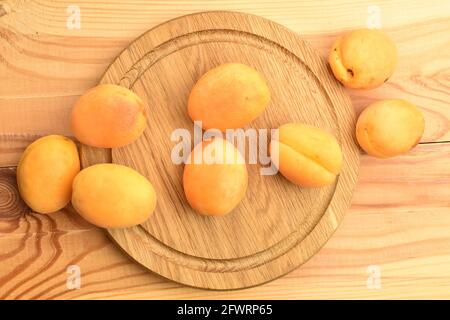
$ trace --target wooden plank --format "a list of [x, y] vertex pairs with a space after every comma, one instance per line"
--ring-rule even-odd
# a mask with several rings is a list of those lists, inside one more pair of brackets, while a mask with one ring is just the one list
[[[289, 299], [306, 298], [450, 298], [450, 170], [450, 144], [435, 143], [418, 146], [411, 154], [389, 160], [379, 160], [363, 156], [360, 179], [353, 201], [353, 205], [335, 234], [322, 250], [302, 267], [279, 279], [259, 287], [231, 292], [207, 291], [185, 287], [161, 278], [145, 270], [133, 262], [109, 241], [104, 231], [96, 228], [83, 221], [71, 209], [50, 216], [29, 214], [17, 219], [17, 213], [22, 209], [0, 213], [0, 298], [184, 298], [188, 299], [207, 298], [284, 298]], [[70, 276], [67, 272], [68, 265], [79, 265], [81, 272], [81, 289], [71, 291], [67, 287], [67, 281]], [[12, 190], [14, 171], [10, 169], [1, 169], [0, 180], [0, 195], [5, 189]], [[381, 289], [367, 288], [371, 265], [378, 266], [381, 273]], [[7, 201], [4, 195], [0, 200], [0, 208], [4, 208]]]
[[[324, 1], [319, 5], [313, 1], [289, 1], [275, 2], [266, 0], [256, 4], [248, 0], [236, 2], [218, 1], [170, 1], [150, 3], [142, 0], [132, 2], [114, 1], [98, 3], [87, 1], [77, 1], [81, 14], [81, 29], [67, 29], [67, 20], [71, 18], [67, 10], [72, 1], [37, 1], [32, 3], [17, 0], [2, 2], [3, 14], [0, 18], [0, 101], [0, 134], [22, 134], [25, 130], [45, 135], [50, 131], [63, 134], [70, 134], [70, 129], [62, 125], [67, 121], [73, 100], [88, 88], [96, 84], [107, 66], [120, 51], [138, 35], [164, 21], [181, 15], [203, 10], [236, 10], [261, 15], [280, 23], [305, 36], [325, 58], [332, 42], [340, 32], [354, 28], [364, 27], [376, 11], [380, 12], [381, 25], [397, 43], [399, 51], [399, 65], [392, 79], [380, 88], [369, 91], [350, 91], [355, 108], [359, 111], [369, 103], [377, 99], [394, 97], [407, 99], [420, 106], [426, 118], [426, 130], [422, 141], [450, 141], [449, 120], [450, 116], [448, 72], [450, 64], [450, 41], [448, 35], [450, 24], [450, 2], [435, 1], [397, 1], [393, 2], [351, 1]], [[49, 119], [61, 119], [59, 123]], [[25, 119], [22, 125], [20, 119]]]
[[[342, 298], [449, 297], [449, 205], [448, 147], [445, 143], [420, 146], [407, 156], [386, 161], [364, 158], [360, 181], [352, 207], [336, 234], [321, 252], [301, 268], [282, 278], [261, 287], [236, 292], [208, 292], [182, 287], [147, 273], [120, 253], [107, 239], [103, 232], [85, 224], [70, 213], [48, 218], [30, 215], [19, 220], [9, 217], [24, 214], [20, 209], [0, 217], [0, 297], [50, 297], [202, 298]], [[397, 43], [400, 57], [399, 65], [393, 78], [378, 90], [349, 92], [358, 111], [374, 99], [396, 97], [405, 98], [418, 104], [425, 113], [426, 129], [423, 141], [449, 141], [449, 54], [450, 2], [414, 0], [378, 1], [321, 1], [320, 6], [313, 0], [253, 1], [169, 1], [159, 2], [114, 0], [98, 3], [85, 0], [76, 1], [81, 10], [81, 29], [67, 29], [67, 8], [73, 1], [39, 1], [7, 0], [0, 3], [0, 165], [15, 165], [25, 145], [36, 136], [51, 133], [71, 134], [67, 126], [71, 104], [83, 91], [97, 83], [106, 67], [120, 51], [139, 34], [168, 19], [203, 10], [236, 10], [260, 15], [280, 23], [304, 36], [325, 57], [334, 38], [342, 31], [365, 26], [373, 13], [379, 10], [382, 26]], [[71, 291], [65, 285], [67, 278], [66, 268], [69, 263], [79, 263], [82, 271], [82, 289]], [[381, 267], [382, 289], [369, 290], [366, 286], [368, 264], [377, 264]], [[3, 181], [0, 185], [0, 208], [13, 203]], [[11, 143], [11, 135], [19, 135], [25, 139]], [[4, 278], [8, 273], [13, 279]]]
[[[194, 0], [182, 1], [178, 0], [158, 1], [135, 0], [131, 2], [122, 0], [113, 0], [105, 2], [98, 2], [87, 0], [70, 1], [66, 0], [41, 0], [30, 2], [23, 0], [8, 0], [2, 2], [8, 15], [17, 19], [14, 24], [21, 32], [30, 34], [35, 32], [58, 35], [67, 34], [92, 37], [104, 36], [113, 37], [136, 37], [149, 28], [149, 24], [155, 25], [176, 17], [201, 11], [226, 10], [250, 13], [266, 17], [302, 34], [313, 34], [346, 30], [365, 25], [370, 15], [377, 10], [381, 15], [381, 25], [386, 28], [395, 28], [409, 24], [448, 17], [450, 4], [439, 0], [424, 1], [420, 0], [373, 1], [363, 0], [356, 1], [348, 0], [321, 0], [320, 5], [314, 0], [299, 1], [295, 0], [284, 0], [280, 1], [262, 0], [257, 3], [249, 0], [238, 1], [216, 0]], [[80, 29], [67, 29], [67, 20], [70, 15], [67, 11], [70, 5], [77, 5], [81, 11]]]

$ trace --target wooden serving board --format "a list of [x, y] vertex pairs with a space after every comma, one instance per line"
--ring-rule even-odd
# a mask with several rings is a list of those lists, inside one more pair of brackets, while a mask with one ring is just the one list
[[[143, 225], [125, 229], [107, 230], [115, 242], [135, 260], [149, 269], [167, 278], [191, 286], [213, 289], [237, 289], [256, 285], [272, 280], [296, 268], [316, 253], [325, 243], [336, 229], [350, 203], [359, 167], [359, 153], [353, 138], [355, 116], [349, 98], [332, 76], [325, 62], [295, 33], [275, 23], [257, 16], [228, 12], [205, 12], [181, 17], [157, 26], [144, 34], [123, 51], [107, 70], [101, 82], [119, 84], [129, 88], [148, 101], [148, 128], [137, 142], [125, 147], [111, 150], [82, 147], [83, 167], [100, 162], [112, 162], [130, 166], [149, 178], [157, 190], [158, 202], [154, 215]], [[209, 69], [225, 62], [238, 62], [248, 64], [262, 73], [267, 80], [272, 94], [271, 103], [262, 115], [248, 127], [255, 128], [275, 128], [286, 122], [302, 122], [318, 126], [334, 134], [342, 146], [344, 157], [343, 169], [335, 184], [319, 189], [300, 188], [290, 183], [280, 175], [264, 176], [259, 175], [260, 165], [248, 165], [249, 184], [245, 200], [230, 214], [223, 217], [206, 217], [193, 212], [185, 199], [182, 184], [183, 165], [172, 164], [171, 151], [177, 142], [170, 139], [172, 131], [181, 127], [193, 132], [193, 124], [187, 113], [187, 101], [190, 90], [198, 78]]]

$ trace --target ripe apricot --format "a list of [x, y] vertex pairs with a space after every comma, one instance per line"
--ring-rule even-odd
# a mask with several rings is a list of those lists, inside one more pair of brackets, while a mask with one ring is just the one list
[[146, 126], [146, 119], [144, 114], [145, 104], [135, 93], [121, 86], [110, 84], [103, 84], [95, 87], [86, 92], [75, 104], [73, 108], [71, 121], [72, 125], [72, 129], [77, 139], [84, 144], [95, 147], [111, 148], [120, 147], [129, 144], [138, 138], [142, 133]]
[[395, 45], [385, 34], [378, 30], [372, 29], [360, 29], [348, 33], [338, 38], [335, 42], [329, 56], [329, 62], [332, 70], [336, 78], [344, 85], [350, 88], [371, 89], [379, 86], [388, 80], [393, 73], [397, 62], [397, 53]]
[[248, 174], [244, 159], [239, 151], [229, 142], [220, 138], [214, 138], [210, 141], [204, 141], [196, 146], [191, 153], [189, 159], [184, 168], [183, 180], [183, 184], [186, 197], [192, 208], [201, 214], [206, 215], [225, 215], [232, 211], [241, 201], [245, 195], [248, 183]]
[[202, 121], [202, 124], [205, 129], [218, 129], [222, 131], [229, 129], [239, 128], [245, 126], [260, 115], [268, 104], [270, 100], [270, 93], [267, 85], [264, 79], [258, 71], [246, 65], [238, 63], [226, 63], [210, 70], [199, 79], [191, 91], [188, 102], [188, 114], [193, 121]]
[[81, 171], [76, 177], [73, 182], [72, 204], [76, 211], [84, 218], [91, 223], [104, 228], [124, 228], [140, 224], [147, 220], [154, 210], [156, 206], [157, 198], [155, 191], [151, 183], [143, 176], [136, 171], [128, 167], [121, 165], [109, 163], [104, 163], [91, 166]]
[[424, 119], [422, 114], [416, 106], [404, 100], [396, 100], [384, 100], [373, 103], [363, 110], [358, 119], [356, 127], [356, 135], [359, 145], [370, 155], [381, 158], [386, 158], [396, 156], [404, 153], [408, 151], [418, 144], [424, 131]]
[[287, 179], [297, 185], [305, 187], [318, 187], [331, 184], [339, 173], [342, 166], [342, 151], [337, 141], [334, 136], [323, 130], [309, 125], [298, 123], [288, 123], [279, 127], [278, 132], [278, 137], [273, 138], [270, 144], [270, 151], [272, 162]]
[[66, 206], [70, 201], [72, 190], [72, 183], [74, 178], [80, 170], [80, 163], [77, 148], [73, 141], [63, 136], [57, 135], [50, 135], [41, 138], [30, 144], [23, 153], [17, 168], [17, 178], [18, 188], [21, 196], [27, 205], [35, 212], [46, 214], [58, 211]]

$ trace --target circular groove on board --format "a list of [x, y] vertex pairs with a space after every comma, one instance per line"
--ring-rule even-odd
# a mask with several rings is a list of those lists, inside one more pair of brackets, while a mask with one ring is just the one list
[[[250, 46], [257, 56], [262, 54], [277, 56], [277, 63], [297, 66], [302, 65], [303, 79], [310, 80], [311, 95], [325, 101], [319, 113], [327, 118], [331, 129], [340, 141], [344, 154], [344, 166], [340, 176], [327, 192], [323, 191], [299, 191], [299, 196], [306, 199], [316, 192], [318, 201], [310, 203], [313, 214], [303, 220], [298, 220], [294, 230], [285, 229], [283, 234], [263, 248], [255, 246], [252, 251], [228, 252], [223, 259], [221, 252], [197, 251], [180, 243], [166, 243], [153, 233], [160, 232], [159, 236], [165, 236], [162, 230], [167, 227], [160, 218], [153, 217], [143, 225], [132, 228], [108, 231], [115, 242], [139, 263], [167, 278], [192, 286], [214, 289], [233, 289], [252, 286], [272, 280], [290, 271], [307, 260], [321, 248], [337, 227], [346, 209], [349, 205], [359, 166], [359, 154], [352, 137], [352, 130], [355, 119], [349, 99], [329, 73], [325, 64], [296, 34], [272, 22], [259, 17], [244, 14], [227, 12], [209, 12], [186, 16], [162, 24], [144, 34], [122, 52], [105, 73], [102, 82], [117, 83], [130, 88], [140, 94], [154, 94], [152, 84], [147, 87], [148, 79], [165, 77], [158, 65], [167, 61], [165, 68], [176, 58], [172, 56], [191, 57], [198, 49], [198, 54], [213, 52], [215, 59], [220, 61], [227, 58], [219, 57], [221, 50], [216, 50], [217, 43], [230, 47], [245, 54], [245, 46]], [[146, 169], [154, 163], [146, 160], [139, 164], [135, 159], [152, 152], [151, 142], [155, 137], [154, 132], [146, 132], [143, 138], [138, 140], [134, 146], [112, 150], [112, 161], [132, 166], [152, 180], [156, 177]], [[98, 150], [83, 146], [82, 159], [84, 165], [90, 165], [98, 162], [111, 161], [109, 150]], [[193, 214], [183, 209], [187, 212], [169, 212], [177, 219]], [[288, 184], [281, 177], [269, 183]], [[233, 212], [234, 219], [242, 218], [244, 222], [246, 217]], [[200, 224], [205, 223], [201, 218], [192, 221]], [[170, 232], [178, 231], [176, 223]], [[232, 53], [224, 48], [224, 55]], [[311, 122], [323, 120], [312, 118]], [[303, 214], [309, 210], [302, 207]], [[214, 243], [217, 251], [222, 249]], [[187, 65], [189, 61], [179, 60]], [[190, 73], [187, 66], [185, 72]], [[318, 211], [317, 206], [324, 209]], [[194, 73], [194, 79], [199, 75]], [[191, 50], [186, 53], [182, 50]]]
[[[319, 87], [323, 90], [322, 86], [317, 78], [303, 62], [290, 52], [276, 44], [265, 38], [240, 31], [230, 30], [207, 30], [194, 33], [190, 33], [170, 40], [155, 48], [145, 55], [134, 64], [131, 69], [127, 71], [120, 81], [121, 85], [133, 90], [134, 85], [141, 75], [151, 68], [157, 62], [175, 52], [191, 46], [199, 45], [204, 43], [221, 42], [234, 42], [238, 43], [242, 42], [242, 37], [247, 41], [243, 44], [253, 46], [284, 57], [288, 57], [297, 63], [303, 64], [317, 82]], [[297, 232], [293, 232], [266, 250], [255, 254], [233, 259], [208, 259], [215, 266], [211, 269], [222, 272], [238, 271], [256, 267], [269, 261], [287, 252], [307, 235]], [[198, 270], [206, 270], [202, 258], [175, 250], [168, 246], [148, 232], [143, 225], [136, 229], [137, 234], [145, 233], [145, 236], [138, 236], [148, 241], [148, 244], [156, 254], [187, 267]], [[238, 39], [234, 40], [229, 35], [241, 37], [240, 42]], [[323, 95], [326, 96], [328, 101], [330, 100], [327, 94], [323, 91]], [[341, 140], [339, 129], [337, 139]], [[338, 183], [339, 177], [335, 181], [334, 187]]]

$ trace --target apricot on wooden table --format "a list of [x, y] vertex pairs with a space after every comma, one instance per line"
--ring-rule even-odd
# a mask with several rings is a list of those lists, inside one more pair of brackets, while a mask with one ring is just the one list
[[373, 29], [360, 29], [348, 33], [338, 38], [335, 42], [331, 50], [329, 57], [329, 62], [332, 70], [336, 78], [345, 86], [350, 88], [365, 89], [371, 89], [379, 86], [388, 80], [393, 74], [397, 61], [397, 52], [394, 44], [383, 32]]
[[341, 148], [335, 137], [329, 133], [321, 129], [309, 125], [298, 123], [288, 123], [279, 127], [278, 132], [278, 137], [274, 137], [270, 144], [270, 152], [272, 161], [284, 177], [295, 184], [304, 187], [318, 187], [330, 184], [335, 180], [341, 169], [343, 158]]
[[94, 165], [83, 169], [76, 177], [73, 182], [72, 204], [76, 211], [85, 219], [95, 225], [105, 228], [122, 228], [129, 227], [140, 224], [147, 220], [155, 209], [157, 200], [156, 193], [152, 185], [146, 178], [136, 171], [128, 167], [121, 165], [108, 163]]
[[189, 159], [184, 168], [183, 179], [183, 185], [186, 197], [191, 207], [199, 213], [205, 215], [224, 215], [230, 213], [241, 201], [245, 195], [248, 183], [248, 175], [245, 161], [238, 149], [228, 141], [220, 138], [213, 138], [212, 140], [199, 143], [193, 150], [189, 156]]
[[270, 92], [265, 80], [259, 72], [252, 68], [246, 65], [238, 63], [227, 63], [212, 69], [205, 73], [197, 82], [194, 86], [190, 94], [188, 102], [188, 114], [193, 121], [202, 121], [202, 124], [205, 129], [218, 129], [222, 131], [243, 127], [259, 116], [264, 111], [270, 100]]
[[404, 100], [394, 99], [389, 100], [383, 100], [373, 103], [364, 109], [358, 119], [356, 127], [356, 135], [359, 145], [370, 155], [381, 158], [386, 158], [396, 156], [407, 152], [419, 143], [424, 131], [424, 119], [422, 114], [416, 106]]
[[144, 114], [145, 104], [141, 98], [127, 88], [111, 84], [102, 84], [91, 89], [81, 96], [75, 104], [73, 108], [71, 122], [73, 131], [77, 139], [84, 144], [95, 147], [111, 148], [120, 147], [131, 143], [137, 139], [142, 133], [146, 126], [146, 119]]
[[57, 135], [49, 135], [36, 140], [28, 146], [22, 155], [17, 168], [17, 181], [20, 194], [25, 203], [35, 212], [46, 214], [58, 211], [63, 208], [70, 202], [72, 190], [72, 183], [74, 178], [80, 170], [80, 164], [77, 147], [73, 141], [63, 136]]

